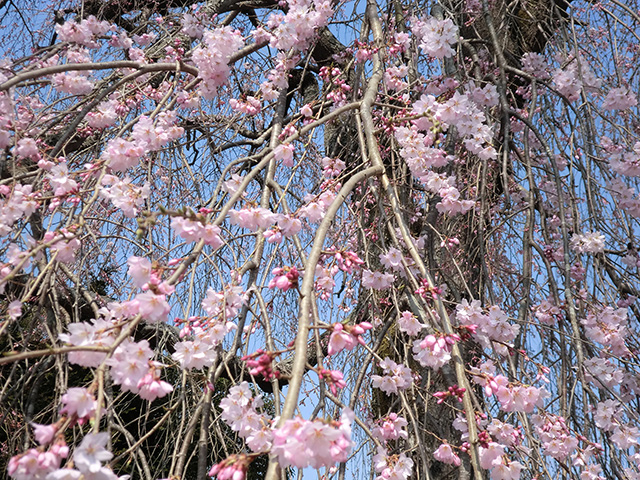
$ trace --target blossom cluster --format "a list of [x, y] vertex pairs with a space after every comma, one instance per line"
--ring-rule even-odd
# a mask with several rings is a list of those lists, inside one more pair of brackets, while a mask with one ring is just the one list
[[257, 411], [263, 404], [260, 396], [254, 397], [246, 381], [231, 388], [228, 395], [220, 402], [221, 418], [247, 442], [247, 446], [254, 452], [270, 452], [278, 457], [279, 464], [283, 467], [293, 466], [299, 468], [319, 468], [332, 466], [336, 463], [346, 461], [352, 446], [351, 435], [352, 412], [345, 410], [339, 420], [326, 421], [318, 419], [312, 421], [296, 418], [287, 420], [277, 428], [268, 416]]
[[171, 226], [178, 235], [189, 242], [193, 242], [202, 241], [214, 250], [218, 249], [224, 243], [220, 236], [221, 230], [218, 226], [208, 222], [203, 215], [194, 215], [192, 214], [187, 216], [177, 215], [172, 218]]
[[114, 206], [122, 210], [125, 216], [130, 217], [135, 217], [149, 197], [150, 193], [150, 187], [147, 182], [141, 187], [134, 185], [129, 177], [122, 179], [112, 175], [105, 175], [100, 183], [104, 186], [100, 190], [100, 195], [104, 198], [111, 201]]
[[530, 385], [523, 385], [510, 382], [504, 375], [496, 374], [496, 366], [491, 360], [487, 360], [478, 366], [473, 366], [469, 369], [474, 375], [471, 380], [478, 385], [484, 387], [485, 395], [490, 396], [495, 395], [499, 402], [502, 410], [508, 412], [520, 412], [529, 413], [533, 412], [536, 407], [541, 407], [544, 399], [548, 394], [544, 388], [540, 388]]
[[78, 23], [74, 20], [69, 20], [61, 24], [56, 24], [55, 29], [60, 41], [65, 42], [73, 42], [91, 48], [98, 48], [96, 38], [107, 33], [113, 27], [107, 21], [100, 21], [94, 16], [89, 16]]
[[625, 342], [628, 332], [627, 309], [622, 308], [614, 309], [611, 307], [606, 307], [597, 312], [591, 312], [581, 322], [585, 328], [586, 336], [591, 340], [607, 347], [612, 354], [619, 356], [627, 356], [631, 353]]
[[[603, 138], [603, 146], [605, 146], [610, 158], [609, 157], [610, 164], [614, 171], [622, 175], [635, 177], [640, 176], [640, 141], [634, 143], [633, 147], [630, 151], [626, 151], [622, 148], [613, 144], [611, 140], [607, 138]], [[614, 183], [613, 191], [618, 192], [618, 183]]]
[[457, 334], [447, 335], [440, 335], [436, 336], [431, 334], [426, 336], [423, 340], [414, 342], [413, 350], [415, 359], [424, 367], [429, 367], [435, 370], [439, 369], [451, 360], [451, 349], [454, 344], [461, 339]]
[[325, 26], [333, 12], [331, 3], [325, 0], [286, 0], [288, 8], [286, 14], [271, 14], [267, 22], [268, 27], [273, 30], [270, 36], [270, 46], [282, 51], [287, 51], [291, 49], [302, 50], [307, 47], [314, 34], [316, 29]]
[[34, 192], [31, 185], [23, 185], [16, 183], [11, 187], [4, 185], [0, 186], [0, 194], [4, 197], [0, 204], [0, 233], [3, 237], [10, 233], [12, 225], [20, 219], [29, 217], [38, 208], [38, 194]]
[[[34, 480], [38, 479], [61, 480], [99, 479], [104, 480], [127, 480], [129, 475], [119, 477], [109, 468], [104, 466], [103, 462], [110, 460], [114, 455], [106, 448], [109, 438], [108, 432], [99, 433], [86, 435], [73, 452], [73, 463], [75, 468], [59, 468], [62, 459], [67, 457], [69, 449], [63, 441], [57, 442], [47, 451], [42, 451], [38, 449], [31, 449], [21, 455], [12, 457], [9, 462], [8, 475], [17, 480]], [[48, 443], [48, 440], [40, 443]]]
[[[519, 480], [521, 471], [524, 467], [520, 462], [511, 460], [507, 456], [505, 451], [508, 446], [516, 445], [521, 439], [519, 433], [501, 422], [493, 422], [485, 428], [487, 422], [485, 414], [477, 419], [479, 445], [478, 450], [478, 458], [481, 467], [490, 471], [492, 480]], [[471, 447], [468, 442], [469, 436], [468, 423], [464, 417], [458, 416], [452, 426], [462, 433], [461, 438], [463, 442], [462, 450], [467, 450]], [[439, 455], [444, 458], [445, 463], [458, 464], [459, 458], [450, 445], [442, 444]]]
[[546, 414], [544, 415], [534, 415], [532, 419], [536, 431], [543, 445], [545, 454], [549, 455], [558, 460], [562, 460], [569, 456], [578, 446], [578, 440], [570, 431], [564, 418], [560, 416]]
[[363, 322], [355, 325], [350, 325], [341, 323], [337, 323], [332, 326], [332, 332], [330, 336], [328, 347], [328, 355], [334, 355], [345, 349], [351, 351], [359, 344], [365, 344], [364, 340], [361, 336], [366, 332], [374, 327], [368, 322]]
[[379, 363], [379, 365], [385, 375], [371, 375], [372, 385], [374, 388], [378, 388], [388, 395], [393, 394], [397, 394], [399, 390], [404, 390], [410, 387], [413, 383], [413, 373], [410, 368], [402, 364], [398, 364], [389, 358], [387, 357]]
[[289, 237], [297, 234], [300, 230], [302, 225], [299, 219], [290, 215], [278, 214], [261, 207], [248, 206], [239, 210], [233, 209], [229, 211], [229, 219], [231, 223], [255, 232], [261, 229], [269, 229], [264, 232], [265, 237], [269, 243], [280, 243], [283, 237]]
[[175, 111], [161, 112], [155, 119], [143, 114], [133, 128], [130, 141], [120, 137], [109, 140], [101, 156], [113, 172], [123, 171], [137, 166], [141, 158], [148, 153], [158, 150], [168, 143], [180, 137], [185, 132], [182, 127], [177, 126], [178, 117]]
[[571, 246], [577, 253], [589, 253], [594, 254], [603, 252], [605, 245], [605, 239], [604, 235], [597, 231], [595, 232], [586, 232], [582, 234], [574, 234], [571, 239]]
[[367, 269], [364, 269], [362, 273], [362, 286], [366, 288], [370, 288], [380, 290], [384, 290], [390, 288], [395, 280], [394, 275], [390, 273], [374, 272]]
[[570, 57], [565, 68], [557, 68], [553, 73], [553, 80], [559, 92], [567, 97], [568, 100], [573, 101], [577, 100], [580, 96], [583, 88], [587, 91], [596, 91], [602, 86], [602, 81], [595, 76], [588, 63], [582, 58]]
[[471, 95], [481, 98], [483, 102], [493, 102], [495, 97], [487, 91], [486, 96], [474, 90], [471, 94], [462, 94], [457, 91], [445, 102], [439, 103], [433, 95], [423, 95], [413, 106], [411, 114], [417, 117], [410, 126], [400, 126], [395, 129], [395, 137], [401, 147], [400, 153], [407, 163], [413, 175], [431, 192], [440, 196], [441, 200], [436, 206], [438, 211], [453, 214], [467, 212], [475, 203], [471, 200], [461, 200], [455, 177], [435, 172], [434, 168], [444, 166], [457, 159], [436, 146], [437, 135], [446, 132], [450, 126], [455, 126], [459, 133], [465, 137], [464, 144], [467, 149], [481, 158], [490, 159], [496, 158], [497, 154], [495, 150], [490, 144], [492, 135], [491, 130], [486, 124], [486, 117], [471, 98]]
[[602, 104], [602, 108], [606, 110], [625, 110], [637, 105], [637, 98], [628, 87], [619, 87], [617, 88], [612, 88], [605, 97]]
[[[106, 353], [88, 350], [69, 353], [69, 362], [86, 367], [98, 367], [104, 362], [110, 367], [109, 371], [115, 385], [120, 385], [123, 391], [131, 391], [150, 401], [164, 396], [174, 389], [168, 384], [160, 379], [159, 372], [162, 365], [152, 360], [154, 353], [151, 349], [147, 340], [136, 342], [129, 338], [120, 343], [108, 359]], [[74, 346], [97, 347], [108, 347], [113, 345], [116, 339], [117, 318], [113, 316], [107, 309], [102, 309], [107, 318], [95, 319], [93, 323], [83, 322], [72, 323], [68, 325], [69, 334], [64, 333], [59, 335], [61, 341]], [[68, 394], [77, 390], [69, 389]], [[82, 418], [86, 415], [78, 415]]]
[[378, 440], [386, 442], [390, 440], [396, 440], [400, 438], [408, 439], [408, 433], [405, 428], [408, 424], [406, 419], [393, 412], [375, 422], [375, 425], [372, 429], [372, 435]]
[[207, 99], [211, 99], [217, 95], [218, 89], [226, 83], [231, 70], [229, 63], [232, 56], [235, 53], [244, 45], [244, 41], [240, 32], [229, 26], [225, 26], [203, 31], [202, 37], [202, 44], [193, 51], [192, 58], [199, 71], [198, 76], [203, 80], [200, 89], [203, 97]]
[[461, 325], [470, 326], [474, 326], [475, 333], [473, 335], [476, 340], [485, 348], [491, 348], [503, 355], [508, 354], [508, 349], [505, 344], [512, 341], [518, 334], [520, 327], [515, 324], [509, 323], [507, 315], [497, 306], [491, 306], [487, 314], [483, 313], [479, 300], [474, 300], [470, 303], [464, 298], [461, 303], [456, 306], [456, 319]]
[[374, 480], [404, 480], [410, 477], [412, 473], [414, 463], [412, 459], [407, 457], [405, 453], [395, 454], [389, 454], [387, 450], [382, 447], [378, 447], [377, 453], [373, 456], [374, 470], [379, 474]]
[[420, 41], [419, 45], [422, 50], [429, 55], [435, 58], [440, 58], [449, 57], [456, 54], [452, 47], [459, 41], [458, 28], [450, 18], [439, 20], [433, 17], [429, 17], [423, 20], [417, 19], [412, 19], [412, 31]]
[[171, 357], [179, 363], [184, 370], [199, 369], [213, 365], [217, 358], [217, 350], [227, 334], [236, 329], [237, 325], [230, 320], [238, 314], [239, 310], [245, 301], [245, 296], [240, 286], [227, 286], [223, 291], [219, 292], [209, 287], [206, 297], [202, 302], [202, 308], [210, 316], [206, 317], [192, 317], [186, 321], [182, 321], [183, 327], [180, 333], [181, 339], [189, 335], [189, 339], [179, 341], [175, 345], [175, 351]]
[[298, 281], [300, 274], [296, 267], [278, 267], [271, 272], [274, 277], [269, 283], [268, 288], [277, 288], [283, 291], [285, 291], [298, 286]]

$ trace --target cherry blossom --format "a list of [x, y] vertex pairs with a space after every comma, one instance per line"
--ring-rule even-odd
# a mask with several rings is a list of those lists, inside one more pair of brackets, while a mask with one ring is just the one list
[[374, 388], [378, 388], [388, 395], [398, 393], [399, 390], [403, 390], [411, 386], [413, 382], [412, 370], [404, 365], [395, 363], [394, 361], [387, 357], [379, 364], [384, 374], [383, 376], [377, 375], [371, 375], [372, 385]]
[[400, 438], [408, 439], [408, 432], [404, 429], [408, 424], [405, 418], [402, 417], [393, 412], [388, 415], [378, 420], [375, 426], [372, 430], [374, 437], [382, 441], [396, 440]]
[[421, 365], [430, 367], [437, 370], [446, 364], [451, 360], [451, 347], [455, 342], [460, 340], [459, 335], [447, 335], [439, 336], [429, 335], [419, 342], [415, 342], [413, 347], [414, 357]]
[[447, 443], [442, 443], [433, 453], [435, 459], [444, 463], [451, 464], [458, 466], [461, 464], [460, 457], [456, 454], [451, 446]]
[[367, 269], [364, 269], [362, 273], [362, 283], [363, 287], [375, 289], [380, 290], [384, 290], [390, 288], [395, 280], [395, 278], [393, 274], [378, 272], [374, 272]]
[[339, 323], [333, 325], [328, 347], [328, 355], [333, 355], [345, 349], [348, 350], [352, 350], [360, 343], [364, 343], [362, 336], [365, 332], [373, 327], [369, 322], [363, 322], [352, 326]]
[[438, 20], [432, 16], [424, 20], [414, 20], [412, 23], [412, 31], [420, 39], [420, 48], [426, 53], [436, 58], [442, 58], [454, 55], [454, 51], [451, 47], [458, 42], [458, 30], [451, 19]]
[[46, 445], [50, 443], [53, 439], [57, 431], [56, 425], [45, 425], [34, 423], [30, 423], [33, 428], [35, 437], [37, 442], [41, 445]]
[[109, 435], [105, 432], [95, 434], [89, 434], [85, 436], [79, 446], [75, 449], [73, 457], [76, 466], [82, 473], [97, 473], [102, 467], [101, 463], [110, 460], [114, 455], [105, 448], [109, 439]]
[[94, 397], [87, 389], [78, 387], [73, 387], [68, 389], [66, 393], [62, 396], [61, 400], [63, 407], [60, 411], [61, 414], [72, 416], [76, 416], [80, 420], [87, 420], [94, 415], [97, 408], [97, 403]]
[[408, 478], [411, 476], [414, 462], [403, 453], [396, 455], [389, 455], [385, 449], [381, 447], [378, 447], [377, 454], [373, 457], [374, 467], [376, 472], [380, 475], [374, 479], [379, 480], [385, 480], [389, 479], [396, 480], [403, 480]]
[[268, 288], [277, 288], [284, 291], [297, 287], [300, 273], [295, 267], [281, 267], [273, 269], [272, 274], [274, 277], [269, 283]]
[[614, 88], [610, 90], [604, 99], [601, 107], [606, 110], [614, 110], [612, 109], [624, 110], [637, 105], [637, 98], [627, 87], [621, 87], [617, 88]]
[[586, 232], [582, 234], [576, 234], [572, 237], [571, 242], [572, 248], [579, 253], [599, 253], [604, 251], [605, 243], [605, 237], [599, 232]]
[[[1, 334], [7, 347], [0, 360], [10, 407], [0, 415], [22, 440], [8, 443], [8, 477], [19, 479], [118, 479], [113, 467], [136, 476], [189, 476], [192, 468], [220, 479], [244, 480], [254, 459], [269, 461], [269, 472], [313, 468], [322, 476], [346, 475], [364, 459], [375, 480], [412, 479], [433, 466], [462, 477], [473, 469], [476, 475], [511, 480], [562, 471], [567, 477], [600, 480], [612, 473], [640, 480], [640, 426], [632, 407], [640, 394], [635, 285], [640, 269], [637, 222], [640, 217], [640, 148], [636, 65], [640, 50], [628, 39], [634, 5], [583, 3], [538, 13], [545, 28], [531, 40], [515, 33], [495, 1], [450, 2], [422, 19], [416, 5], [368, 2], [365, 10], [341, 8], [326, 0], [283, 0], [252, 10], [209, 2], [135, 9], [131, 1], [110, 5], [73, 1], [55, 13], [46, 6], [19, 21], [47, 42], [10, 42], [0, 66], [0, 233], [3, 237], [0, 262]], [[53, 405], [13, 398], [44, 375], [64, 380]], [[440, 431], [429, 430], [432, 412], [443, 412]], [[164, 469], [148, 460], [172, 454]], [[425, 464], [424, 439], [434, 444]], [[371, 387], [385, 392], [370, 400]], [[166, 425], [180, 426], [168, 436]], [[352, 435], [353, 421], [363, 427]]]
[[232, 455], [221, 462], [213, 466], [208, 473], [209, 476], [215, 477], [220, 480], [244, 480], [250, 460], [246, 455], [239, 454], [241, 455]]
[[398, 325], [401, 331], [402, 331], [413, 337], [419, 334], [422, 329], [425, 328], [425, 325], [419, 322], [417, 318], [412, 312], [408, 311], [403, 311], [398, 320]]
[[346, 388], [346, 383], [343, 376], [342, 372], [337, 370], [333, 370], [321, 369], [319, 372], [319, 376], [328, 384], [331, 391], [336, 396], [338, 389]]
[[202, 80], [201, 92], [204, 98], [211, 99], [217, 94], [218, 88], [225, 84], [229, 75], [230, 69], [228, 64], [231, 56], [242, 47], [244, 43], [240, 32], [228, 26], [207, 30], [202, 33], [202, 44], [193, 51], [192, 58], [199, 70], [199, 76]]

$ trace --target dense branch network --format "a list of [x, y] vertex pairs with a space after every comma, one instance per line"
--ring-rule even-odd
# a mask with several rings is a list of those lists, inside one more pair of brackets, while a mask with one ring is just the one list
[[[26, 1], [0, 3], [4, 61], [0, 66], [0, 386], [0, 467], [15, 479], [218, 478], [288, 478], [311, 466], [326, 478], [424, 479], [640, 478], [638, 401], [638, 240], [640, 153], [638, 110], [638, 5], [611, 0], [599, 3], [561, 0], [398, 2], [332, 2], [316, 0], [92, 1], [48, 6]], [[29, 32], [28, 40], [17, 40], [14, 30]]]

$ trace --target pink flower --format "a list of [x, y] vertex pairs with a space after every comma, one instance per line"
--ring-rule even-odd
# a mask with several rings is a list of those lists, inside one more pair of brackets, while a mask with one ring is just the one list
[[[93, 324], [86, 322], [71, 323], [67, 327], [69, 334], [62, 333], [58, 336], [61, 341], [74, 346], [99, 346], [106, 347], [112, 344], [115, 338], [114, 334], [113, 323], [103, 319], [93, 320]], [[106, 353], [101, 352], [82, 351], [68, 353], [69, 362], [87, 367], [98, 367], [106, 357]]]
[[246, 476], [248, 466], [252, 460], [246, 455], [241, 454], [237, 455], [233, 455], [212, 467], [207, 475], [214, 476], [219, 480], [244, 480]]
[[603, 100], [602, 107], [605, 110], [625, 110], [634, 106], [637, 105], [637, 97], [626, 87], [621, 87], [617, 88], [612, 88]]
[[640, 445], [638, 438], [640, 438], [640, 430], [636, 427], [629, 426], [625, 425], [621, 425], [614, 430], [612, 436], [611, 434], [611, 439], [615, 445], [619, 448], [623, 450], [629, 449], [632, 446], [636, 446]]
[[337, 353], [344, 349], [351, 350], [359, 343], [364, 343], [364, 340], [360, 336], [366, 331], [372, 328], [371, 324], [367, 322], [363, 322], [353, 326], [345, 325], [341, 323], [334, 324], [332, 327], [333, 331], [330, 337], [328, 348], [328, 355], [332, 355]]
[[461, 460], [449, 444], [445, 442], [438, 447], [438, 449], [433, 452], [434, 458], [444, 463], [451, 464], [457, 466], [461, 466]]
[[41, 445], [46, 445], [52, 441], [57, 431], [57, 426], [54, 424], [50, 425], [46, 425], [34, 423], [31, 423], [32, 428], [33, 426], [35, 439]]
[[8, 306], [8, 312], [9, 317], [11, 320], [15, 320], [19, 318], [22, 314], [22, 304], [23, 303], [18, 300], [13, 300], [15, 301], [10, 302]]
[[299, 219], [294, 217], [285, 215], [281, 215], [277, 221], [281, 232], [285, 236], [290, 237], [297, 234], [301, 229], [302, 225]]
[[75, 450], [73, 457], [75, 465], [83, 474], [94, 474], [100, 471], [102, 467], [101, 462], [110, 460], [114, 455], [106, 449], [109, 438], [109, 434], [105, 432], [94, 434], [89, 434], [84, 437], [81, 443]]
[[61, 25], [56, 25], [55, 28], [61, 42], [74, 42], [92, 48], [99, 46], [94, 39], [94, 37], [104, 35], [111, 29], [111, 25], [106, 21], [99, 21], [92, 15], [78, 23], [74, 20], [69, 20]]
[[266, 209], [261, 207], [248, 207], [241, 210], [229, 210], [229, 218], [231, 223], [250, 230], [255, 231], [267, 228], [277, 221], [277, 215]]
[[413, 377], [411, 369], [402, 364], [398, 364], [387, 357], [380, 363], [380, 366], [383, 370], [385, 376], [375, 375], [371, 376], [373, 388], [378, 388], [388, 395], [397, 393], [399, 390], [403, 390], [411, 386], [413, 382]]
[[339, 422], [324, 422], [320, 420], [310, 421], [297, 418], [286, 421], [283, 426], [275, 430], [273, 436], [273, 445], [270, 452], [278, 456], [278, 461], [283, 467], [292, 465], [298, 468], [304, 468], [308, 466], [315, 468], [329, 467], [338, 462], [346, 461], [352, 446], [351, 435], [351, 426], [352, 417], [349, 412], [344, 412]]
[[74, 387], [67, 390], [67, 392], [62, 396], [61, 400], [64, 405], [60, 412], [61, 414], [71, 416], [76, 415], [80, 420], [84, 420], [94, 415], [97, 407], [97, 403], [95, 399], [86, 388]]
[[16, 145], [12, 150], [12, 153], [19, 157], [25, 158], [29, 158], [35, 160], [39, 160], [40, 156], [39, 150], [36, 141], [32, 138], [26, 137], [19, 140]]
[[192, 38], [202, 38], [204, 27], [196, 16], [187, 13], [182, 15], [181, 22], [182, 28], [181, 32], [187, 35]]
[[323, 157], [322, 162], [323, 169], [323, 173], [325, 177], [330, 178], [339, 175], [346, 167], [345, 162], [337, 158]]
[[282, 233], [279, 227], [274, 226], [270, 229], [265, 231], [263, 234], [264, 237], [268, 243], [281, 243], [283, 238], [283, 237]]
[[457, 335], [453, 334], [451, 335], [441, 335], [437, 336], [431, 335], [427, 335], [423, 340], [418, 343], [414, 343], [413, 350], [415, 359], [423, 366], [427, 366], [437, 370], [439, 369], [451, 360], [451, 346], [461, 338]]
[[221, 229], [216, 225], [206, 223], [204, 216], [200, 215], [191, 218], [179, 216], [172, 217], [171, 226], [179, 236], [190, 242], [195, 242], [203, 240], [205, 244], [210, 245], [214, 250], [220, 247], [224, 243], [220, 237]]
[[275, 268], [271, 274], [276, 276], [268, 283], [268, 289], [277, 288], [284, 291], [297, 287], [298, 283], [299, 275], [299, 271], [294, 267], [283, 267], [279, 268]]
[[251, 369], [250, 374], [254, 376], [261, 375], [264, 379], [269, 380], [280, 377], [280, 372], [272, 370], [272, 363], [276, 355], [272, 352], [265, 352], [260, 349], [250, 355], [242, 357], [241, 360], [246, 362], [247, 366]]
[[171, 308], [166, 299], [165, 295], [157, 295], [150, 291], [137, 295], [133, 301], [137, 305], [139, 314], [148, 321], [153, 323], [160, 322], [164, 322], [168, 320], [168, 315], [171, 309]]
[[149, 346], [148, 341], [144, 340], [135, 343], [128, 338], [117, 348], [112, 357], [107, 360], [107, 363], [111, 368], [110, 372], [115, 384], [120, 385], [123, 391], [131, 391], [137, 393], [138, 389], [137, 384], [147, 373], [149, 369], [149, 360], [153, 357], [153, 353]]
[[413, 465], [413, 461], [403, 453], [396, 455], [389, 455], [387, 451], [382, 447], [378, 447], [377, 453], [373, 458], [374, 467], [376, 472], [381, 475], [374, 480], [385, 480], [389, 479], [398, 480], [405, 480], [411, 476]]
[[172, 355], [173, 359], [179, 362], [182, 368], [187, 370], [194, 369], [201, 369], [214, 363], [217, 357], [215, 349], [215, 344], [198, 339], [192, 341], [188, 340], [175, 343], [175, 351]]
[[294, 145], [290, 144], [279, 144], [274, 150], [274, 156], [276, 160], [282, 160], [283, 164], [288, 167], [293, 167], [294, 165], [293, 159], [294, 149]]
[[346, 385], [342, 372], [335, 370], [331, 370], [321, 369], [319, 372], [319, 376], [328, 384], [331, 391], [333, 395], [337, 395], [337, 390], [345, 387]]
[[419, 322], [417, 318], [412, 312], [408, 311], [404, 311], [401, 315], [398, 320], [398, 325], [401, 331], [406, 333], [411, 336], [415, 336], [419, 334], [422, 329], [426, 326]]
[[365, 269], [362, 274], [362, 286], [366, 288], [370, 288], [374, 289], [383, 290], [387, 289], [392, 286], [395, 279], [393, 274], [378, 272], [373, 272], [369, 270]]
[[603, 252], [605, 247], [605, 237], [601, 233], [596, 231], [597, 232], [586, 232], [583, 234], [574, 234], [571, 240], [572, 249], [579, 253], [590, 253], [594, 254]]
[[518, 480], [520, 477], [520, 473], [524, 466], [516, 461], [510, 461], [506, 460], [505, 462], [502, 462], [496, 466], [491, 470], [491, 480]]
[[214, 317], [224, 314], [224, 317], [228, 320], [236, 316], [240, 308], [245, 303], [245, 294], [240, 286], [227, 285], [222, 292], [217, 292], [211, 288], [207, 289], [207, 294], [205, 298], [202, 302], [202, 307], [207, 314]]
[[123, 171], [138, 165], [139, 161], [147, 152], [147, 145], [126, 140], [122, 138], [116, 138], [109, 140], [103, 152], [102, 157], [113, 171]]
[[102, 182], [103, 187], [100, 190], [100, 195], [105, 198], [111, 201], [115, 207], [119, 208], [123, 211], [124, 215], [130, 218], [136, 216], [138, 212], [143, 206], [150, 193], [150, 187], [147, 182], [141, 187], [132, 184], [130, 178], [126, 177], [122, 180], [112, 175], [104, 175]]
[[480, 446], [478, 450], [480, 463], [481, 467], [485, 469], [491, 469], [500, 464], [504, 453], [504, 446], [495, 442], [490, 442], [485, 446]]
[[94, 84], [88, 77], [89, 72], [70, 71], [72, 72], [61, 73], [52, 75], [52, 85], [56, 90], [73, 95], [84, 95], [89, 93], [93, 90]]
[[149, 282], [151, 278], [152, 267], [151, 263], [148, 259], [140, 257], [132, 256], [127, 261], [129, 268], [128, 273], [133, 279], [136, 286], [140, 288], [141, 287]]
[[57, 469], [61, 461], [66, 455], [62, 455], [62, 451], [57, 452], [51, 451], [41, 451], [37, 449], [28, 449], [25, 453], [11, 457], [9, 460], [7, 471], [10, 476], [18, 480], [25, 480], [49, 478], [48, 476], [52, 472]]
[[330, 337], [328, 348], [328, 354], [332, 355], [341, 351], [346, 348], [347, 350], [351, 350], [355, 347], [357, 343], [355, 339], [348, 332], [344, 331], [344, 328], [342, 324], [338, 323], [333, 326], [333, 331]]
[[61, 163], [52, 167], [47, 175], [47, 176], [56, 196], [62, 196], [77, 190], [78, 186], [77, 182], [68, 176], [68, 168], [66, 163]]
[[397, 415], [396, 413], [392, 412], [387, 416], [377, 421], [375, 426], [372, 430], [372, 435], [382, 441], [395, 440], [401, 438], [408, 439], [408, 432], [404, 429], [408, 424], [405, 418]]
[[157, 368], [151, 368], [145, 376], [138, 381], [137, 385], [138, 391], [139, 389], [138, 395], [145, 400], [152, 401], [157, 398], [164, 397], [174, 389], [170, 384], [159, 379]]
[[402, 253], [397, 248], [391, 247], [386, 254], [381, 254], [380, 257], [381, 264], [385, 267], [389, 269], [397, 271], [402, 269], [403, 265], [402, 263], [403, 257]]
[[458, 42], [458, 29], [451, 19], [438, 20], [432, 16], [423, 21], [415, 19], [412, 22], [412, 30], [416, 36], [420, 39], [420, 48], [429, 55], [436, 58], [442, 58], [452, 56], [455, 52], [451, 47]]
[[347, 273], [353, 273], [353, 270], [364, 264], [364, 261], [358, 257], [357, 253], [350, 251], [337, 251], [335, 254], [335, 258], [337, 262], [340, 269]]
[[229, 26], [202, 31], [202, 44], [193, 51], [192, 59], [199, 71], [198, 77], [202, 79], [201, 92], [204, 98], [211, 99], [217, 94], [217, 89], [225, 84], [230, 72], [229, 60], [233, 54], [243, 46], [244, 42], [241, 33]]
[[535, 414], [532, 418], [537, 433], [543, 446], [545, 455], [549, 455], [555, 459], [561, 461], [568, 457], [579, 445], [578, 441], [570, 432], [563, 417], [548, 414], [544, 416]]

